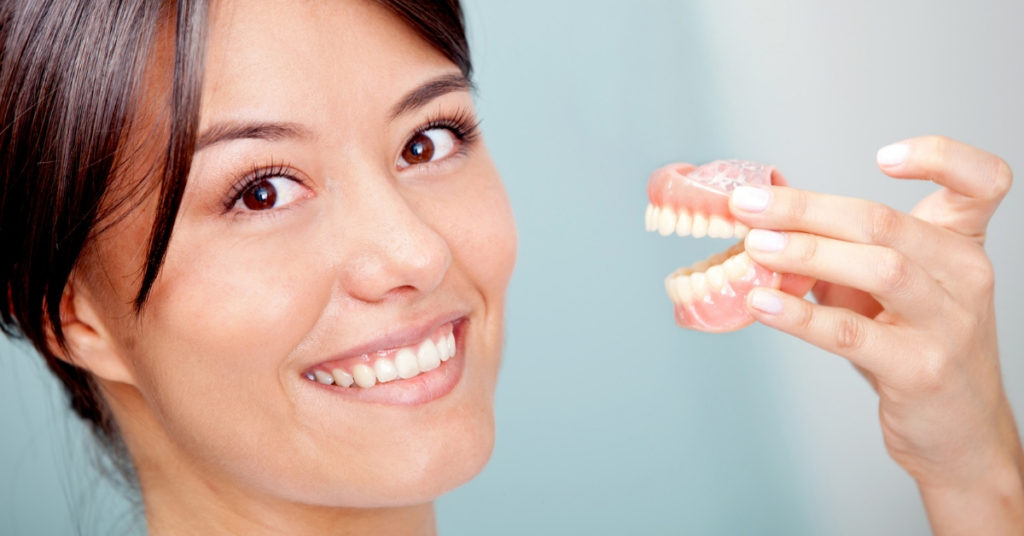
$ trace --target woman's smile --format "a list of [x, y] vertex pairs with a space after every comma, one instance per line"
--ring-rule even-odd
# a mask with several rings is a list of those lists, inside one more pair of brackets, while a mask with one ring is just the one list
[[324, 389], [333, 395], [350, 397], [361, 401], [391, 404], [418, 404], [431, 401], [450, 392], [461, 378], [465, 356], [457, 351], [465, 329], [471, 329], [464, 314], [457, 312], [442, 315], [439, 320], [433, 320], [417, 325], [411, 325], [342, 352], [305, 370], [301, 376], [313, 387]]

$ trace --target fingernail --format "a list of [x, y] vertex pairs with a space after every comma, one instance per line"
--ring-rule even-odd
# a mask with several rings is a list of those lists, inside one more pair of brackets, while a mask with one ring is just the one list
[[773, 292], [757, 288], [751, 291], [750, 300], [751, 306], [756, 309], [765, 313], [772, 314], [780, 314], [783, 310], [783, 304], [780, 298]]
[[889, 167], [901, 165], [905, 162], [910, 149], [907, 144], [900, 143], [886, 146], [878, 150], [876, 159], [879, 165]]
[[767, 189], [747, 186], [739, 186], [733, 192], [731, 197], [734, 206], [746, 211], [753, 212], [760, 212], [765, 210], [769, 205], [771, 201], [771, 191]]
[[779, 232], [761, 229], [753, 229], [748, 232], [746, 239], [746, 247], [765, 252], [777, 252], [782, 250], [786, 243], [786, 238], [785, 234]]

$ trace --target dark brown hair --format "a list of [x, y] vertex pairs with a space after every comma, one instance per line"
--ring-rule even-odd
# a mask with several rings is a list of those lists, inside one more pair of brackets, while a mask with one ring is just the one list
[[[196, 138], [208, 5], [204, 0], [153, 1], [91, 0], [4, 0], [0, 5], [0, 253], [0, 329], [9, 336], [28, 340], [37, 350], [66, 389], [73, 411], [88, 422], [104, 444], [119, 443], [116, 425], [110, 420], [89, 373], [58, 358], [48, 343], [48, 333], [66, 351], [60, 320], [60, 304], [66, 285], [88, 242], [150, 194], [158, 195], [156, 216], [150, 235], [144, 272], [135, 300], [135, 311], [140, 313], [163, 262], [188, 175]], [[137, 184], [114, 188], [114, 180], [139, 148], [126, 146], [127, 135], [137, 114], [145, 76], [159, 30], [167, 25], [174, 30], [173, 75], [165, 109], [169, 125], [160, 165]], [[390, 10], [470, 77], [471, 61], [459, 0], [375, 0]]]

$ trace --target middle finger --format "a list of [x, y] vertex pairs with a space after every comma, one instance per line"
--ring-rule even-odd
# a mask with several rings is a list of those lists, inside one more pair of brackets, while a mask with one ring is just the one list
[[745, 251], [754, 261], [771, 270], [786, 273], [796, 273], [864, 291], [876, 298], [889, 313], [905, 319], [917, 321], [934, 318], [942, 307], [936, 305], [946, 293], [924, 269], [896, 250], [877, 245], [853, 243], [799, 232], [781, 232], [752, 229], [745, 239]]
[[745, 187], [737, 188], [730, 200], [730, 207], [735, 217], [750, 227], [803, 232], [829, 237], [844, 241], [884, 246], [899, 251], [943, 281], [955, 278], [957, 260], [944, 253], [948, 248], [936, 246], [965, 239], [953, 232], [928, 223], [879, 203], [865, 200], [812, 192], [786, 187], [774, 186], [762, 188]]

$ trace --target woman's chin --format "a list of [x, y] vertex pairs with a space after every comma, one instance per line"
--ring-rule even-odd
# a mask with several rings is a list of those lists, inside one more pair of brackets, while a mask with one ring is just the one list
[[[309, 495], [310, 487], [300, 485], [296, 491], [305, 496], [304, 500], [328, 506], [352, 508], [379, 508], [402, 507], [428, 503], [466, 483], [480, 473], [489, 461], [494, 445], [493, 423], [489, 422], [487, 426], [474, 425], [474, 433], [470, 436], [454, 434], [450, 441], [440, 445], [409, 445], [410, 449], [418, 450], [395, 460], [377, 460], [378, 471], [367, 471], [355, 480], [350, 472], [342, 470], [329, 480], [321, 480], [322, 492]], [[362, 464], [372, 463], [364, 458]]]

